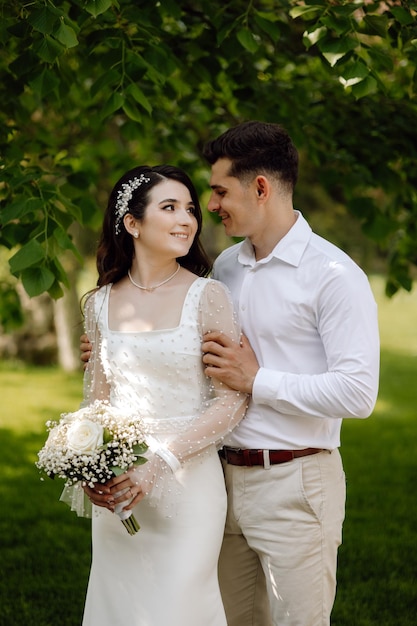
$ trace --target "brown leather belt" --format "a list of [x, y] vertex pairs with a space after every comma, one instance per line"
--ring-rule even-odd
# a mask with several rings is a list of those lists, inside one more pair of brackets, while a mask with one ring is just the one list
[[296, 450], [259, 450], [230, 448], [226, 446], [219, 450], [219, 455], [229, 464], [237, 466], [245, 466], [249, 467], [256, 466], [268, 467], [270, 465], [285, 463], [291, 461], [296, 458], [307, 456], [319, 453], [324, 451], [323, 449], [311, 448]]

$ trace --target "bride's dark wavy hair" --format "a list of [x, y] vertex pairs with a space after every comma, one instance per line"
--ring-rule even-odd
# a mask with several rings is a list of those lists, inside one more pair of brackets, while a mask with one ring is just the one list
[[129, 201], [127, 212], [138, 220], [142, 220], [150, 200], [150, 191], [164, 180], [175, 180], [186, 186], [190, 193], [195, 209], [194, 214], [197, 220], [198, 228], [192, 245], [187, 255], [177, 259], [181, 266], [200, 276], [207, 276], [211, 269], [211, 264], [200, 240], [200, 236], [202, 225], [202, 213], [197, 193], [189, 176], [182, 169], [169, 165], [146, 166], [146, 165], [133, 168], [127, 172], [118, 180], [110, 194], [97, 251], [96, 262], [98, 273], [97, 287], [112, 283], [116, 283], [125, 276], [130, 268], [134, 251], [133, 238], [126, 230], [122, 219], [120, 223], [120, 232], [116, 235], [116, 214], [115, 210], [118, 192], [122, 189], [122, 184], [142, 175], [151, 180], [144, 182], [136, 189], [132, 191], [132, 197]]

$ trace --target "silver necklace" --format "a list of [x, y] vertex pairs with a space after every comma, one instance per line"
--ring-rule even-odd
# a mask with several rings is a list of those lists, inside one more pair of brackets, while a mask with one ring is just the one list
[[156, 289], [165, 284], [174, 278], [179, 271], [181, 267], [179, 263], [177, 263], [177, 267], [173, 274], [168, 277], [168, 278], [156, 285], [149, 287], [145, 287], [134, 281], [131, 275], [130, 270], [128, 270], [128, 276], [132, 284], [136, 287], [147, 292], [152, 292]]

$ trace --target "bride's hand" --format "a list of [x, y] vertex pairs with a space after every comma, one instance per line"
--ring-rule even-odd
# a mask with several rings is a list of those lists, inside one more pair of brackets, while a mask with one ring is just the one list
[[115, 504], [114, 496], [111, 492], [110, 488], [108, 487], [108, 483], [104, 484], [99, 484], [92, 488], [87, 485], [83, 485], [83, 489], [87, 496], [94, 505], [106, 508], [113, 512]]
[[110, 490], [110, 494], [113, 499], [113, 507], [118, 504], [124, 502], [128, 502], [128, 504], [122, 508], [125, 510], [130, 510], [144, 498], [145, 494], [142, 489], [140, 484], [135, 481], [134, 467], [123, 474], [111, 479], [106, 485]]

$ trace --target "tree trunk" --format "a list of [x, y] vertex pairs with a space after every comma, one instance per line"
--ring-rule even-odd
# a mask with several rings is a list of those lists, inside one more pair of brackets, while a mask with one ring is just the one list
[[83, 331], [82, 316], [79, 304], [78, 294], [76, 288], [77, 281], [76, 277], [78, 273], [77, 271], [72, 271], [70, 276], [71, 286], [70, 290], [66, 290], [63, 297], [54, 302], [54, 319], [56, 334], [58, 364], [66, 371], [74, 371], [81, 368], [79, 348], [79, 338]]

